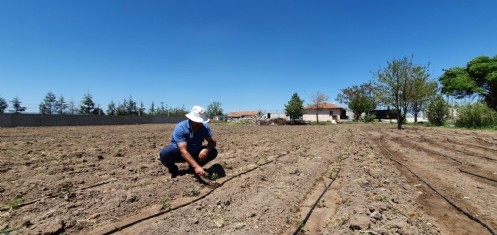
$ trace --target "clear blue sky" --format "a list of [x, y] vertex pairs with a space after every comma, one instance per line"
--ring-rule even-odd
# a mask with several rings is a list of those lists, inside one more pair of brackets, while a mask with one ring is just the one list
[[215, 101], [221, 102], [225, 112], [248, 110], [260, 110], [270, 112], [282, 112], [293, 93], [297, 92], [307, 106], [311, 101], [311, 96], [319, 91], [329, 96], [329, 102], [333, 102], [341, 89], [375, 79], [371, 73], [385, 66], [387, 61], [413, 55], [415, 64], [429, 65], [432, 78], [437, 79], [445, 67], [462, 66], [478, 55], [497, 56], [497, 0], [302, 0], [298, 1], [240, 0], [0, 0], [0, 96], [9, 102], [17, 96], [29, 112], [38, 112], [38, 106], [49, 91], [79, 105], [85, 94], [90, 93], [97, 104], [105, 110], [110, 102], [121, 103], [130, 96], [148, 109], [153, 101], [157, 107], [162, 102], [170, 107], [184, 107], [188, 110], [194, 105], [206, 106]]

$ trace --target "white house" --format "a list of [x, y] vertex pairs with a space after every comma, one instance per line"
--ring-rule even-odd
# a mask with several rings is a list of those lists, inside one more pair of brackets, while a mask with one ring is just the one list
[[316, 104], [309, 105], [305, 107], [304, 108], [305, 111], [303, 116], [303, 120], [306, 121], [317, 121], [316, 118], [316, 113], [317, 111], [317, 115], [320, 122], [325, 121], [335, 122], [340, 120], [340, 117], [342, 113], [343, 108], [340, 107], [335, 104], [325, 102], [321, 102], [316, 107]]

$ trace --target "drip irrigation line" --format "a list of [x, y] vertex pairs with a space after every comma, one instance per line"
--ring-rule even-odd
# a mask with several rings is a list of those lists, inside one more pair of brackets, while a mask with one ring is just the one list
[[458, 170], [464, 173], [468, 174], [481, 178], [485, 179], [489, 181], [496, 182], [497, 184], [497, 180], [495, 179], [489, 178], [485, 176], [480, 175], [464, 170], [463, 170], [460, 168], [458, 168]]
[[[339, 174], [341, 170], [341, 165], [340, 163], [344, 160], [348, 158], [349, 157], [344, 157], [346, 158], [340, 158], [338, 162], [338, 165], [339, 167], [335, 177], [332, 180], [325, 188], [318, 198], [317, 199], [313, 204], [303, 220], [301, 222], [297, 228], [294, 232], [293, 235], [298, 235], [299, 233], [305, 225], [313, 212], [316, 206], [324, 195], [329, 189], [334, 182], [338, 177]], [[350, 144], [349, 146], [349, 151], [350, 149]]]
[[213, 188], [209, 191], [203, 195], [193, 200], [163, 211], [158, 212], [148, 216], [133, 221], [119, 226], [116, 226], [112, 229], [101, 234], [105, 235], [112, 234], [121, 230], [132, 226], [142, 222], [164, 214], [174, 211], [186, 206], [190, 205], [203, 199], [209, 195], [215, 190], [223, 185], [228, 182], [243, 175], [258, 169], [262, 166], [275, 162], [275, 160], [288, 155], [288, 153], [277, 156], [273, 159], [255, 166], [255, 167], [247, 170], [243, 172], [238, 173], [234, 175], [220, 183], [219, 183]]
[[441, 156], [447, 158], [448, 158], [456, 162], [461, 166], [457, 168], [460, 172], [472, 175], [489, 181], [496, 182], [497, 182], [497, 180], [471, 172], [464, 170], [461, 169], [461, 168], [464, 164], [463, 162], [452, 157], [439, 152], [427, 149], [422, 148], [416, 145], [411, 143], [411, 146], [413, 146], [419, 150], [422, 151], [427, 152], [432, 154]]
[[201, 200], [205, 198], [209, 195], [214, 192], [214, 190], [220, 187], [226, 183], [234, 179], [260, 168], [260, 167], [274, 162], [275, 160], [287, 155], [288, 154], [284, 154], [279, 156], [272, 160], [265, 162], [245, 171], [236, 174], [218, 184], [213, 188], [209, 191], [203, 195], [193, 200], [174, 207], [167, 210], [161, 211], [145, 217], [130, 222], [123, 225], [117, 226], [110, 230], [101, 234], [106, 235], [112, 234], [121, 230], [132, 226], [142, 222], [164, 214], [171, 212], [192, 204]]
[[395, 162], [405, 168], [413, 175], [421, 181], [446, 201], [452, 206], [472, 220], [478, 223], [486, 229], [493, 235], [497, 235], [497, 233], [488, 225], [482, 221], [460, 207], [458, 206], [447, 197], [442, 194], [436, 189], [431, 185], [415, 173], [409, 168], [405, 165], [401, 163], [401, 162], [394, 159], [393, 158], [394, 155], [385, 147], [381, 144], [379, 145], [390, 155], [389, 159]]
[[305, 217], [299, 225], [297, 229], [294, 231], [293, 235], [298, 235], [299, 233], [305, 225], [313, 212], [316, 206], [324, 195], [329, 189], [338, 176], [341, 170], [341, 166], [337, 172], [337, 175], [332, 180], [323, 191], [317, 199], [313, 204], [308, 212]]

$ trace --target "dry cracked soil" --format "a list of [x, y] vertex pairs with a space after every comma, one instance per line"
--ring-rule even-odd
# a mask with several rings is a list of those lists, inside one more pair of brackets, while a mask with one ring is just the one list
[[350, 124], [311, 126], [274, 126], [226, 125], [212, 123], [211, 127], [218, 142], [219, 157], [205, 166], [212, 179], [199, 179], [186, 171], [187, 165], [179, 164], [184, 173], [173, 180], [157, 159], [158, 152], [169, 140], [174, 124], [147, 125], [14, 128], [0, 128], [0, 232], [4, 234], [497, 234], [497, 132], [492, 132], [408, 126], [400, 131], [392, 124]]

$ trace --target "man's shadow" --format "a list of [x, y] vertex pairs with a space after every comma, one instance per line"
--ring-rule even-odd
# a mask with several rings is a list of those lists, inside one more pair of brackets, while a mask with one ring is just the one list
[[211, 179], [216, 180], [212, 178], [221, 178], [226, 177], [226, 174], [224, 169], [221, 164], [215, 163], [217, 164], [213, 164], [210, 168], [206, 169], [206, 171], [209, 175]]
[[216, 181], [216, 180], [226, 176], [226, 174], [223, 167], [219, 164], [214, 164], [209, 168], [205, 170], [208, 175], [207, 177], [203, 177], [199, 176], [194, 173], [193, 174], [198, 181], [203, 184], [209, 186], [213, 188], [219, 187], [221, 184], [217, 182]]

